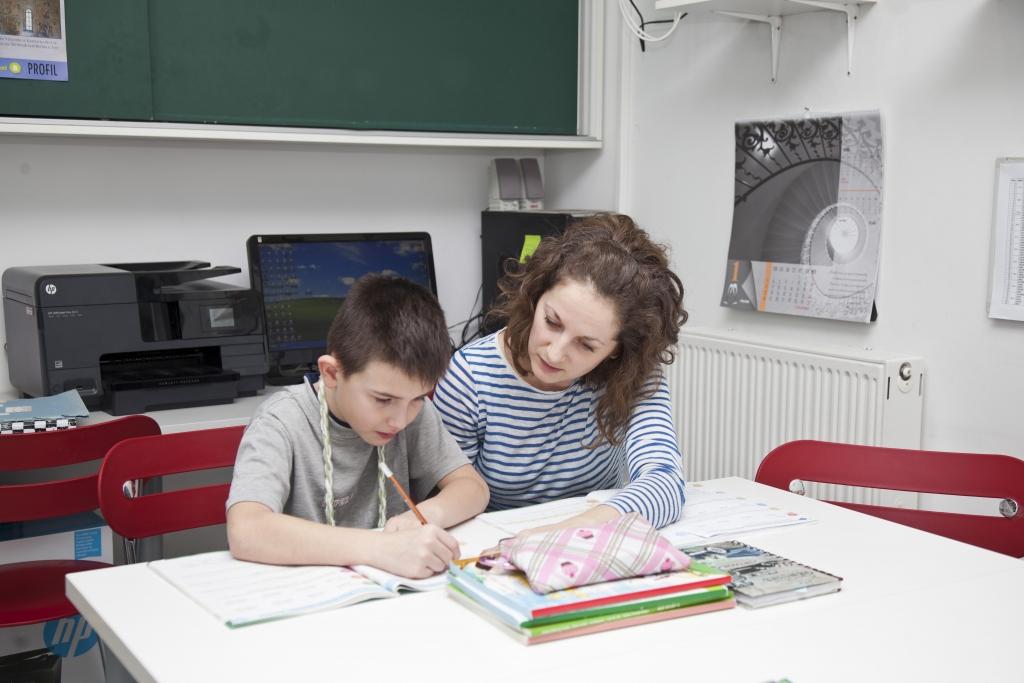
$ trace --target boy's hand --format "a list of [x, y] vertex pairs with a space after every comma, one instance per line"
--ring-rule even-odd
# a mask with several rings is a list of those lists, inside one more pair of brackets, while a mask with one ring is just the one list
[[[411, 510], [392, 517], [387, 520], [383, 530], [387, 532], [404, 531], [416, 528], [422, 526], [419, 520]], [[431, 520], [428, 517], [428, 522]]]
[[432, 525], [421, 526], [417, 520], [415, 528], [380, 535], [377, 546], [377, 561], [373, 563], [377, 567], [408, 578], [426, 578], [445, 570], [449, 563], [459, 558], [459, 545], [455, 538], [439, 527]]

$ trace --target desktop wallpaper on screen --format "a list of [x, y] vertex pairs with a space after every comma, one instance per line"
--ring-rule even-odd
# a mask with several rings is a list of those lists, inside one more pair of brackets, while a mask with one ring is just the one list
[[339, 242], [264, 243], [259, 246], [268, 339], [270, 351], [280, 351], [322, 347], [331, 321], [352, 286], [362, 275], [373, 272], [402, 276], [433, 290], [425, 242], [417, 239], [404, 240], [374, 240]]

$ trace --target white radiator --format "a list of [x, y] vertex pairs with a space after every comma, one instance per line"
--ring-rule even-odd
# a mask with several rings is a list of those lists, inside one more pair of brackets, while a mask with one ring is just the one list
[[[688, 482], [730, 476], [752, 479], [762, 458], [775, 447], [796, 438], [909, 448], [920, 448], [924, 373], [924, 362], [920, 357], [853, 349], [799, 347], [724, 331], [685, 328], [680, 337], [677, 360], [669, 369], [669, 381], [673, 402], [673, 414]], [[817, 485], [808, 488], [809, 495], [853, 502], [915, 506], [916, 500], [866, 489]]]

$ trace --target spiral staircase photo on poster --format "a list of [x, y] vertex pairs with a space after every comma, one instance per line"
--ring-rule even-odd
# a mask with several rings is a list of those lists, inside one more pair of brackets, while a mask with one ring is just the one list
[[758, 311], [866, 323], [876, 319], [875, 298], [879, 259], [884, 171], [881, 116], [876, 112], [831, 116], [744, 122], [735, 125], [734, 210], [721, 305]]

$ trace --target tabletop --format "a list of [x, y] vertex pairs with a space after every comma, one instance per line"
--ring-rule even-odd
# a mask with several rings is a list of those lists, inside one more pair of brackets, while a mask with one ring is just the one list
[[[468, 675], [487, 681], [571, 680], [746, 681], [758, 683], [784, 678], [794, 681], [1019, 680], [1024, 674], [1024, 658], [1019, 647], [1020, 616], [1024, 611], [1024, 562], [968, 545], [734, 477], [705, 483], [813, 517], [815, 522], [735, 535], [736, 539], [845, 578], [841, 592], [759, 609], [735, 609], [526, 647], [439, 592], [421, 593], [235, 629], [226, 627], [143, 564], [73, 574], [66, 579], [69, 597], [138, 681], [247, 680], [356, 680], [372, 677], [447, 680]], [[502, 532], [477, 519], [455, 529], [466, 556], [495, 542]]]

